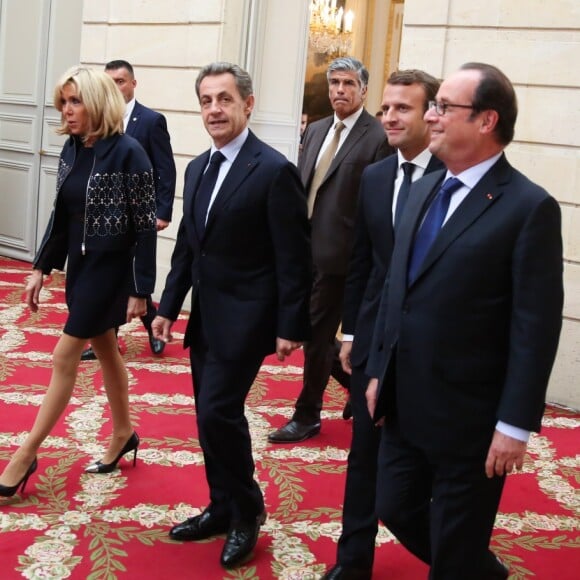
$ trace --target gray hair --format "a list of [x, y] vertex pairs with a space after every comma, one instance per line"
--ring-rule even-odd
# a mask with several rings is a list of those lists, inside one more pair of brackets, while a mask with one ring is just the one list
[[330, 64], [327, 71], [327, 80], [330, 81], [330, 73], [337, 71], [349, 71], [356, 72], [358, 76], [361, 88], [365, 88], [367, 86], [369, 78], [369, 73], [363, 63], [354, 57], [347, 56], [345, 57], [339, 57], [333, 60]]
[[208, 76], [215, 76], [228, 73], [234, 77], [235, 83], [239, 93], [244, 100], [253, 94], [252, 80], [248, 72], [237, 65], [227, 62], [220, 61], [211, 63], [203, 67], [199, 73], [195, 84], [195, 88], [198, 99], [200, 98], [200, 85], [204, 78]]

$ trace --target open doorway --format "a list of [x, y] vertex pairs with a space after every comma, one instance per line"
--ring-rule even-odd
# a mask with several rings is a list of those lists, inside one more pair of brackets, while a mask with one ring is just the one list
[[328, 98], [328, 87], [326, 77], [327, 66], [335, 57], [348, 55], [356, 57], [363, 62], [369, 71], [370, 76], [366, 107], [372, 113], [379, 109], [384, 85], [389, 75], [398, 68], [403, 17], [404, 0], [310, 0], [309, 37], [303, 101], [303, 112], [308, 115], [309, 123], [333, 113]]

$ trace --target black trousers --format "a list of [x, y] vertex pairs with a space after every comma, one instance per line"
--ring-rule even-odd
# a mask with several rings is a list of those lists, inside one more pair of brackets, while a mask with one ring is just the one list
[[338, 356], [341, 344], [335, 337], [340, 324], [343, 304], [345, 277], [322, 274], [315, 270], [314, 274], [310, 305], [311, 331], [311, 340], [304, 345], [304, 377], [303, 387], [296, 403], [293, 419], [305, 424], [312, 424], [320, 421], [320, 417], [324, 392], [331, 375], [348, 390], [350, 386], [350, 376], [343, 371]]
[[485, 580], [490, 577], [489, 570], [493, 568], [493, 557], [488, 548], [503, 488], [505, 477], [487, 478], [485, 472], [485, 457], [464, 458], [454, 454], [452, 449], [448, 455], [438, 455], [411, 445], [401, 434], [396, 421], [387, 421], [382, 430], [379, 454], [377, 481], [377, 515], [407, 549], [430, 566], [429, 580]]
[[348, 459], [342, 521], [342, 532], [338, 543], [337, 562], [344, 566], [356, 568], [372, 569], [375, 549], [375, 540], [378, 528], [378, 520], [375, 510], [375, 500], [377, 469], [377, 459], [381, 429], [375, 426], [368, 412], [365, 394], [369, 379], [363, 372], [363, 367], [354, 367], [351, 377], [350, 399], [353, 417], [352, 441]]
[[256, 356], [253, 360], [233, 361], [223, 361], [209, 350], [201, 330], [192, 343], [190, 352], [199, 441], [203, 452], [206, 476], [210, 494], [210, 511], [219, 518], [234, 521], [255, 522], [255, 517], [264, 511], [264, 500], [260, 489], [254, 478], [255, 465], [253, 460], [248, 422], [244, 413], [245, 400], [265, 356]]

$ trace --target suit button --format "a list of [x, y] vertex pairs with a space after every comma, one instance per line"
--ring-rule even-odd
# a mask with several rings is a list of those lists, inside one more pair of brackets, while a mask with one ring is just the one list
[[383, 343], [381, 343], [378, 348], [379, 353], [380, 352], [383, 351], [384, 346]]
[[201, 252], [201, 256], [204, 257], [206, 256], [206, 252]]

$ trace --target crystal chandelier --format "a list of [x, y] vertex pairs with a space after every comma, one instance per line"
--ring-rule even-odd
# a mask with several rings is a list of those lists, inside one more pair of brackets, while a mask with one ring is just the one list
[[339, 56], [348, 54], [351, 49], [352, 26], [354, 18], [353, 10], [344, 11], [343, 7], [337, 8], [337, 0], [312, 0], [310, 6], [309, 41], [313, 49], [317, 53]]

